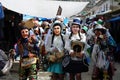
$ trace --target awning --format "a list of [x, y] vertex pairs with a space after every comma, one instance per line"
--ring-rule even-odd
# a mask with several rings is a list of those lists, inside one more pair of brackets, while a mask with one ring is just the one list
[[0, 4], [0, 19], [4, 18], [4, 13], [1, 2]]
[[113, 18], [107, 21], [108, 22], [120, 21], [120, 16]]
[[86, 6], [89, 2], [81, 2], [65, 1], [60, 1], [44, 0], [0, 0], [3, 6], [6, 7], [6, 8], [19, 13], [33, 16], [40, 17], [51, 18], [55, 17], [59, 6], [61, 6], [62, 10], [62, 16], [67, 17], [69, 17], [78, 13], [82, 11]]

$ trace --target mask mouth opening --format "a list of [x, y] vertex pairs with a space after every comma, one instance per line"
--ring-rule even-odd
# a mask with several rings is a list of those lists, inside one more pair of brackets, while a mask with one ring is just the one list
[[100, 35], [99, 38], [103, 39], [103, 35]]
[[78, 52], [76, 53], [81, 52], [81, 46], [79, 45], [74, 45], [73, 48], [74, 52]]

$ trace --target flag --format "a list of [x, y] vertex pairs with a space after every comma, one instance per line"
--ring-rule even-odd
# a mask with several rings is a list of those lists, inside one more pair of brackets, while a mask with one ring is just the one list
[[58, 10], [56, 15], [61, 15], [62, 13], [62, 7], [60, 6], [59, 5]]

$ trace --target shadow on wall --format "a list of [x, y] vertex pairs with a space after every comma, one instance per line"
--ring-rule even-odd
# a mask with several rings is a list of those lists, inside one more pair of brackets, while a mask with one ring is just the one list
[[11, 48], [11, 44], [8, 42], [4, 41], [0, 41], [0, 49], [2, 49], [4, 51], [8, 52]]
[[120, 62], [120, 43], [118, 43], [117, 46], [115, 56], [115, 60], [116, 62]]

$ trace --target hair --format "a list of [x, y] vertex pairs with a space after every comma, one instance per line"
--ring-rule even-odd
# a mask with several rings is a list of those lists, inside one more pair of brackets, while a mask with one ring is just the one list
[[72, 23], [71, 26], [72, 28], [72, 25], [78, 25], [81, 30], [81, 25], [74, 23]]
[[24, 29], [28, 29], [29, 30], [26, 26], [20, 26], [20, 31]]
[[106, 30], [105, 29], [101, 29], [99, 30], [103, 33], [101, 34], [106, 34]]
[[55, 23], [53, 24], [53, 28], [56, 26], [60, 26], [61, 30], [62, 28], [62, 27], [61, 23]]
[[96, 29], [95, 28], [94, 33], [95, 31], [99, 31], [103, 34], [106, 34], [106, 30], [104, 29], [98, 29], [100, 28]]
[[[55, 26], [60, 26], [60, 30], [61, 29], [60, 31], [62, 32], [62, 24], [60, 23], [54, 23], [52, 27], [54, 29]], [[52, 32], [55, 36], [54, 31], [52, 31]]]

